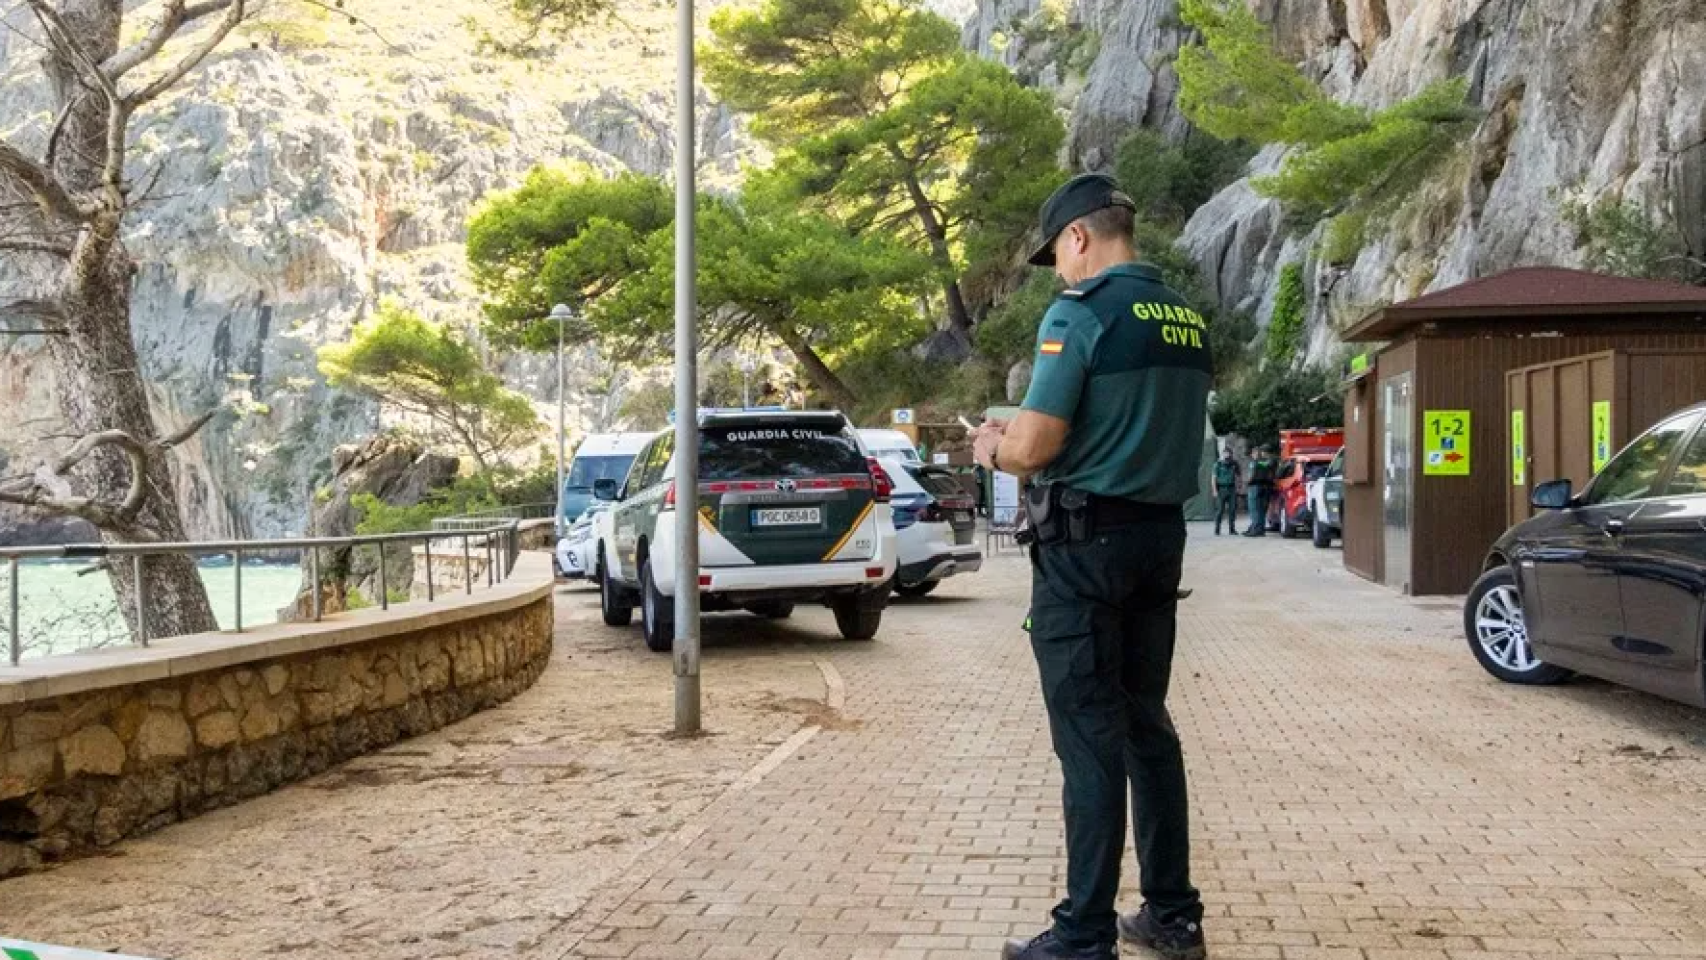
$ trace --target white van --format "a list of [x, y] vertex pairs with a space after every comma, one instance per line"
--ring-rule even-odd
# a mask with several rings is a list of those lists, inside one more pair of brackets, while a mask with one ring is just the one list
[[571, 527], [594, 501], [593, 488], [598, 479], [614, 479], [619, 483], [626, 477], [636, 455], [653, 438], [652, 432], [589, 434], [578, 446], [566, 471], [562, 496], [562, 520], [564, 529]]
[[914, 464], [923, 462], [912, 440], [904, 433], [897, 430], [885, 429], [862, 428], [857, 430], [858, 436], [870, 456], [882, 459], [890, 458], [899, 460], [905, 463]]

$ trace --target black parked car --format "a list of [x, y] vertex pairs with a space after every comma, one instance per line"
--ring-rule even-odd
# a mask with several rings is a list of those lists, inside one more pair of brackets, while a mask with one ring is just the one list
[[1472, 652], [1491, 674], [1509, 682], [1529, 684], [1557, 683], [1578, 672], [1691, 704], [1706, 706], [1706, 677], [1703, 673], [1703, 636], [1706, 632], [1706, 411], [1704, 403], [1665, 418], [1617, 455], [1578, 496], [1567, 480], [1541, 484], [1532, 495], [1534, 505], [1547, 511], [1509, 529], [1492, 549], [1487, 571], [1472, 588], [1465, 606], [1465, 627]]

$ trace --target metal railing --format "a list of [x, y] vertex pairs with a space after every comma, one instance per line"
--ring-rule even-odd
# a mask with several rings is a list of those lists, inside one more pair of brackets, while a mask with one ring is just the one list
[[[135, 585], [136, 642], [146, 648], [153, 639], [148, 630], [147, 557], [164, 555], [229, 556], [233, 560], [235, 632], [243, 632], [243, 567], [245, 557], [296, 553], [299, 559], [306, 553], [311, 588], [310, 610], [313, 622], [322, 620], [321, 553], [326, 550], [377, 547], [378, 607], [388, 610], [390, 598], [385, 546], [396, 544], [422, 545], [427, 602], [434, 601], [438, 592], [433, 577], [434, 541], [459, 541], [463, 570], [463, 593], [474, 592], [473, 556], [484, 554], [486, 587], [494, 586], [510, 577], [520, 550], [519, 521], [513, 518], [476, 528], [333, 537], [262, 540], [207, 541], [157, 544], [80, 544], [14, 548], [0, 547], [0, 562], [9, 572], [7, 591], [9, 664], [16, 667], [22, 659], [23, 642], [20, 582], [28, 560], [85, 559], [109, 563], [130, 562]], [[458, 553], [453, 545], [450, 559]]]
[[501, 520], [520, 520], [552, 518], [557, 506], [555, 502], [542, 502], [498, 507], [475, 511], [451, 517], [436, 518], [431, 521], [433, 530], [444, 531], [477, 530]]

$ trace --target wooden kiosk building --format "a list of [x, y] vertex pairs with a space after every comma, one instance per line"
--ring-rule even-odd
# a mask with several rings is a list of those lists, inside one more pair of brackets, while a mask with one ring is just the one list
[[1415, 595], [1462, 594], [1481, 572], [1486, 551], [1510, 524], [1528, 516], [1528, 492], [1539, 482], [1568, 476], [1582, 486], [1598, 466], [1666, 412], [1706, 398], [1706, 288], [1538, 267], [1514, 269], [1377, 310], [1346, 332], [1343, 340], [1380, 345], [1352, 362], [1346, 396], [1344, 563], [1363, 577]]

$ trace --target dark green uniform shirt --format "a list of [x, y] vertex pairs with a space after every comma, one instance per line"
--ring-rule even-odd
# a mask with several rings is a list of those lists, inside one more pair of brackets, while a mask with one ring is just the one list
[[1062, 294], [1048, 309], [1039, 332], [1034, 374], [1023, 408], [1066, 420], [1071, 426], [1062, 453], [1038, 477], [1040, 483], [1059, 483], [1100, 495], [1154, 504], [1181, 504], [1197, 494], [1206, 432], [1206, 404], [1213, 374], [1206, 321], [1162, 281], [1159, 270], [1147, 264], [1130, 263], [1116, 266]]

